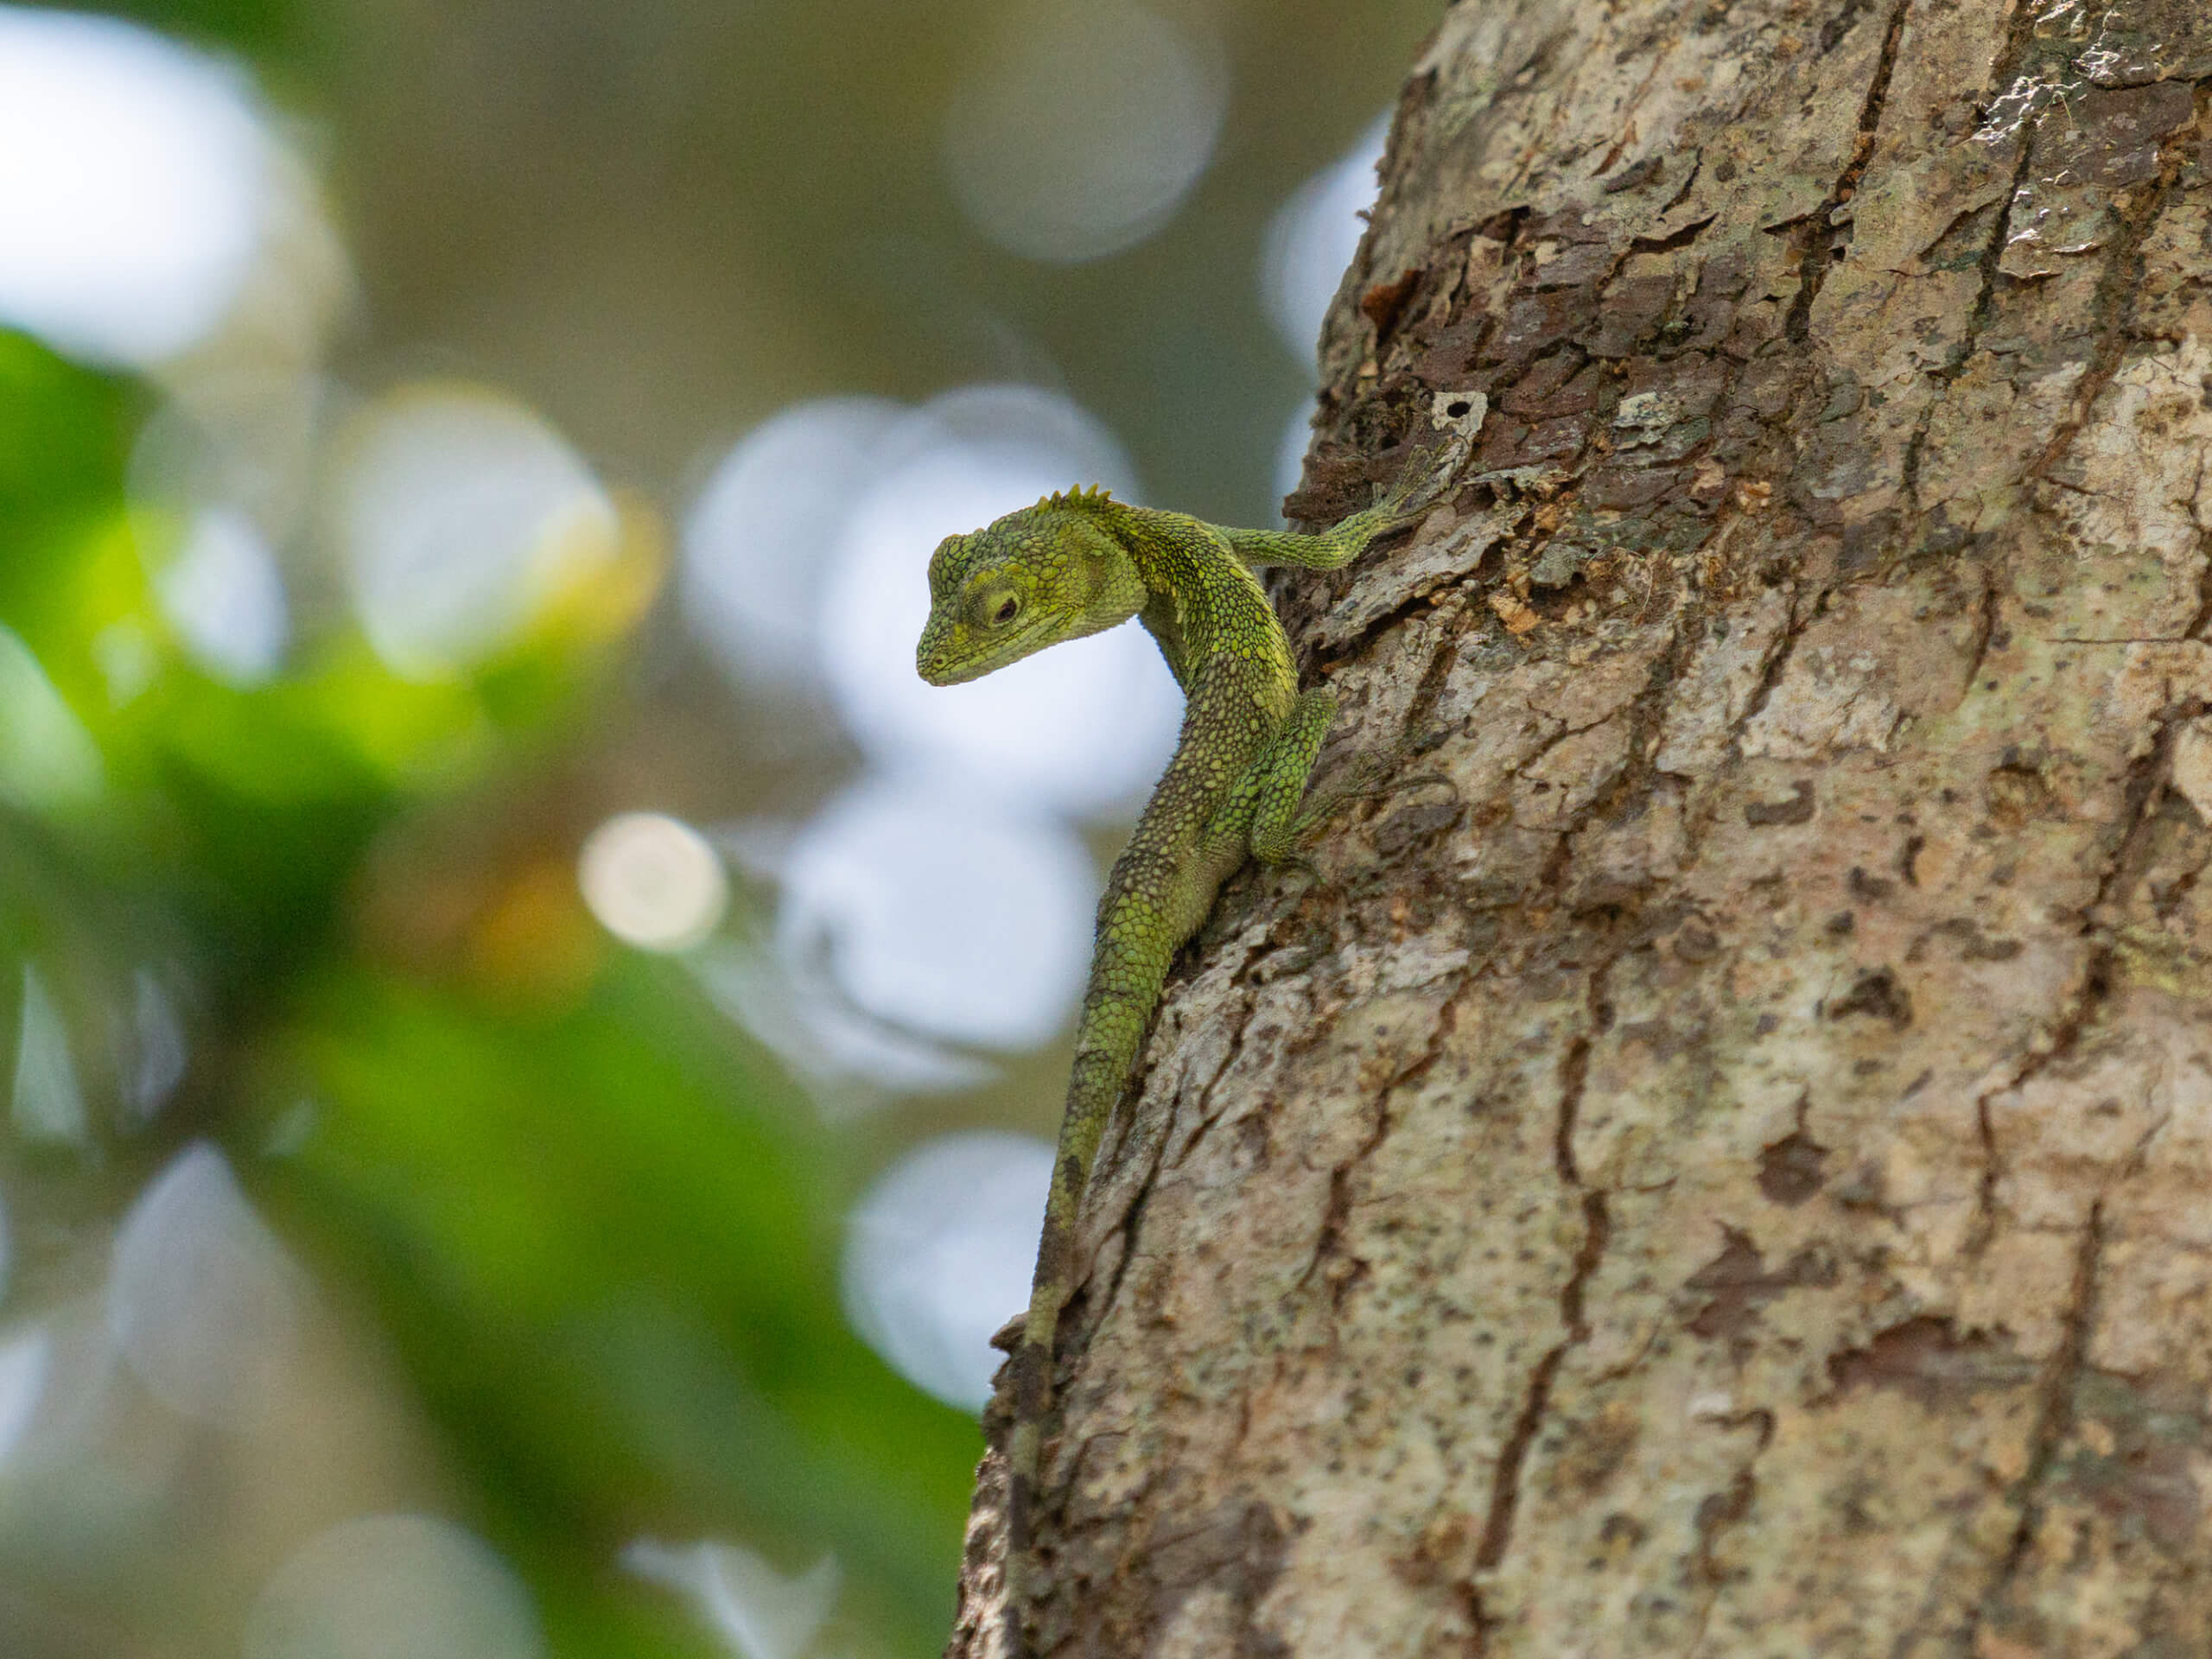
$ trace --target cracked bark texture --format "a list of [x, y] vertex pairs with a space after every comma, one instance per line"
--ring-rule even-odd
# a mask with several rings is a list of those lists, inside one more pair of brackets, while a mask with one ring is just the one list
[[[1278, 589], [1309, 677], [1338, 688], [1350, 742], [1419, 748], [1395, 791], [1343, 817], [1315, 853], [1321, 880], [1247, 871], [1187, 956], [1086, 1211], [1097, 1262], [1067, 1321], [1040, 1501], [1040, 1649], [1063, 1656], [2133, 1656], [2212, 1653], [2212, 17], [2200, 0], [1480, 0], [1449, 10], [1403, 92], [1373, 226], [1324, 338], [1322, 414], [1294, 516], [1323, 523], [1369, 499], [1454, 392], [1488, 404], [1459, 493], [1400, 544]], [[952, 1653], [997, 1653], [997, 1469], [985, 1461]]]

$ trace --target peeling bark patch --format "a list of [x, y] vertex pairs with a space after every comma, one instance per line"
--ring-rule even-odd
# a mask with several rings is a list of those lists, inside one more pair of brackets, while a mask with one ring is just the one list
[[1988, 1390], [2015, 1389], [2031, 1382], [2037, 1372], [2033, 1363], [2018, 1356], [2005, 1340], [1986, 1335], [1962, 1335], [1949, 1319], [1918, 1316], [1880, 1331], [1866, 1344], [1831, 1356], [1826, 1364], [1832, 1388], [1827, 1402], [1834, 1404], [1861, 1388], [1898, 1391], [1932, 1410], [1949, 1408], [1961, 1395]]
[[1743, 818], [1747, 824], [1755, 827], [1802, 824], [1810, 822], [1815, 814], [1816, 807], [1814, 788], [1809, 780], [1799, 779], [1793, 783], [1791, 798], [1778, 802], [1750, 802], [1743, 807]]
[[1726, 1339], [1743, 1335], [1764, 1304], [1800, 1287], [1832, 1287], [1839, 1280], [1839, 1268], [1830, 1252], [1815, 1245], [1797, 1251], [1781, 1268], [1770, 1272], [1750, 1236], [1724, 1224], [1725, 1247], [1715, 1259], [1685, 1282], [1685, 1288], [1711, 1298], [1687, 1324], [1692, 1333], [1706, 1339]]
[[1844, 995], [1827, 1007], [1827, 1017], [1833, 1020], [1865, 1016], [1880, 1020], [1900, 1030], [1910, 1025], [1913, 1018], [1911, 999], [1889, 968], [1859, 973]]
[[1413, 296], [1425, 272], [1416, 268], [1404, 272], [1392, 281], [1372, 285], [1361, 295], [1360, 310], [1373, 326], [1378, 339], [1388, 335], [1408, 300]]
[[1758, 1183], [1763, 1194], [1772, 1203], [1793, 1208], [1807, 1202], [1821, 1189], [1828, 1151], [1800, 1129], [1761, 1150]]

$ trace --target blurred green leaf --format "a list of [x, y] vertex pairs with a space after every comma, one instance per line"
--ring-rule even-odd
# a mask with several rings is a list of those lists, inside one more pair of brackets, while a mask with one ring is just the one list
[[78, 568], [80, 550], [74, 536], [111, 516], [121, 499], [130, 436], [144, 397], [130, 382], [69, 364], [27, 335], [0, 328], [0, 617], [14, 620], [41, 612], [55, 586]]
[[494, 1016], [450, 995], [351, 970], [327, 975], [283, 1038], [270, 1113], [304, 1094], [316, 1122], [296, 1161], [271, 1174], [270, 1196], [372, 1295], [461, 1460], [477, 1467], [504, 1541], [603, 1573], [631, 1535], [717, 1533], [762, 1545], [835, 1549], [855, 1597], [879, 1608], [917, 1654], [941, 1642], [978, 1433], [974, 1423], [900, 1382], [847, 1330], [836, 1310], [835, 1181], [822, 1138], [668, 963], [622, 954], [582, 1006], [555, 1017]]
[[259, 54], [276, 53], [292, 43], [297, 35], [295, 0], [116, 0], [101, 10], [206, 45], [224, 45]]

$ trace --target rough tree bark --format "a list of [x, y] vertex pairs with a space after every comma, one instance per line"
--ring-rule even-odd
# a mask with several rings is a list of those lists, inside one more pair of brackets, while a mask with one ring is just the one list
[[[1098, 1263], [1069, 1321], [1042, 1503], [1047, 1652], [1098, 1656], [2177, 1656], [2212, 1653], [2212, 10], [2196, 0], [1470, 0], [1449, 11], [1403, 94], [1375, 223], [1327, 332], [1321, 429], [1294, 512], [1319, 522], [1366, 499], [1447, 392], [1488, 399], [1468, 481], [1407, 543], [1281, 590], [1309, 673], [1341, 689], [1356, 742], [1416, 735], [1450, 786], [1412, 781], [1340, 823], [1306, 879], [1248, 873], [1224, 897], [1158, 1022], [1132, 1126], [1090, 1202]], [[996, 1491], [986, 1462], [953, 1652], [996, 1652]]]

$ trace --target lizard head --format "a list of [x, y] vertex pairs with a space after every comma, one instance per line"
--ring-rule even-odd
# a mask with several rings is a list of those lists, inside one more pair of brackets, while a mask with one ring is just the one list
[[973, 679], [1052, 645], [1110, 627], [1135, 615], [1145, 602], [1145, 589], [1126, 550], [1101, 521], [1102, 512], [1115, 510], [1103, 489], [1051, 497], [976, 531], [947, 537], [929, 563], [931, 609], [917, 649], [917, 671], [930, 684], [949, 685]]

